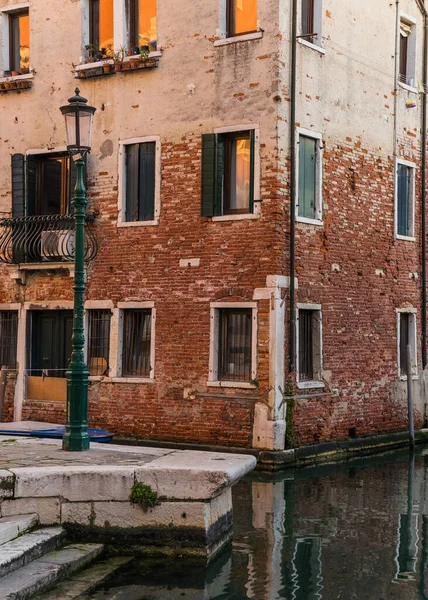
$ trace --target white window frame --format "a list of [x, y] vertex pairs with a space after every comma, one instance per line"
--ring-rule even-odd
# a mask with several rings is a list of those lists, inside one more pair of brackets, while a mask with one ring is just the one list
[[[155, 226], [159, 225], [161, 206], [161, 140], [160, 136], [144, 136], [146, 137], [131, 138], [119, 141], [119, 160], [118, 171], [119, 175], [118, 192], [118, 214], [117, 227], [140, 227]], [[155, 187], [154, 210], [154, 219], [147, 221], [126, 221], [126, 166], [125, 162], [126, 154], [125, 149], [126, 145], [145, 143], [148, 142], [156, 142], [155, 157]]]
[[[415, 17], [400, 11], [400, 21], [399, 26], [402, 23], [411, 28], [411, 32], [409, 36], [409, 40], [407, 52], [407, 62], [406, 69], [408, 82], [405, 83], [400, 81], [397, 82], [403, 88], [413, 92], [417, 92], [417, 75], [416, 71], [417, 57], [417, 21]], [[396, 34], [400, 37], [401, 26]]]
[[[325, 50], [322, 46], [323, 5], [323, 0], [314, 0], [314, 27], [316, 35], [316, 42], [310, 42], [307, 38], [298, 37], [298, 42], [302, 45], [317, 51], [322, 54], [325, 54]], [[300, 36], [302, 33], [302, 1], [300, 1], [299, 6], [299, 13], [298, 17], [299, 21], [299, 28]]]
[[[122, 48], [129, 48], [129, 34], [126, 13], [126, 4], [125, 0], [113, 0], [114, 52]], [[81, 0], [82, 4], [82, 38], [81, 53], [82, 51], [81, 63], [83, 63], [86, 53], [85, 46], [90, 43], [90, 0]], [[150, 57], [159, 57], [163, 54], [159, 50], [150, 52]], [[157, 46], [160, 49], [159, 37], [158, 33]], [[102, 63], [91, 63], [92, 68], [98, 64], [103, 64]]]
[[263, 37], [263, 32], [259, 26], [259, 3], [264, 0], [258, 0], [257, 5], [257, 26], [256, 31], [235, 36], [227, 37], [227, 0], [219, 0], [219, 27], [217, 31], [217, 38], [214, 42], [214, 46], [221, 46], [249, 40], [259, 39]]
[[[16, 3], [18, 4], [4, 6], [0, 8], [0, 19], [1, 23], [0, 30], [0, 54], [1, 58], [0, 65], [0, 82], [30, 79], [34, 79], [34, 73], [31, 64], [29, 66], [29, 73], [15, 76], [5, 77], [3, 76], [3, 72], [9, 69], [10, 58], [9, 27], [9, 15], [27, 10], [30, 14], [30, 3], [28, 2]], [[31, 38], [30, 40], [30, 60], [31, 58]]]
[[238, 388], [247, 389], [253, 389], [257, 387], [256, 383], [235, 381], [224, 381], [218, 379], [219, 332], [219, 309], [252, 309], [252, 358], [251, 373], [252, 381], [257, 380], [257, 334], [258, 330], [257, 321], [257, 302], [214, 302], [210, 304], [210, 342], [209, 365], [209, 373], [207, 386], [212, 387]]
[[[296, 158], [295, 182], [296, 198], [296, 221], [302, 223], [320, 226], [323, 226], [323, 137], [321, 133], [304, 128], [298, 127], [296, 130]], [[308, 137], [316, 140], [316, 202], [315, 211], [316, 217], [315, 219], [299, 216], [299, 178], [300, 156], [299, 149], [301, 136]]]
[[[296, 379], [298, 389], [321, 389], [326, 386], [322, 380], [323, 366], [323, 336], [322, 313], [322, 304], [304, 303], [297, 303], [296, 312]], [[299, 364], [299, 349], [300, 345], [299, 334], [299, 320], [300, 312], [305, 310], [319, 313], [318, 314], [319, 337], [318, 344], [319, 350], [318, 355], [313, 357], [313, 367], [318, 376], [318, 379], [300, 381]], [[317, 362], [316, 364], [315, 358], [317, 358]]]
[[[415, 221], [415, 190], [416, 168], [416, 163], [399, 158], [397, 157], [395, 167], [394, 203], [394, 235], [395, 239], [414, 242], [416, 239], [414, 235]], [[409, 205], [412, 236], [406, 236], [398, 234], [398, 164], [411, 168], [411, 179]]]
[[[126, 301], [117, 303], [117, 311], [113, 311], [111, 326], [110, 339], [116, 340], [116, 351], [111, 358], [111, 369], [114, 369], [115, 374], [112, 378], [113, 383], [155, 383], [155, 334], [156, 312], [155, 303], [151, 301], [141, 302]], [[124, 311], [131, 309], [151, 309], [151, 336], [150, 359], [150, 366], [151, 368], [149, 377], [132, 377], [122, 376], [123, 339]]]
[[253, 190], [254, 198], [254, 212], [250, 213], [215, 216], [211, 218], [213, 222], [249, 220], [260, 218], [261, 210], [261, 181], [260, 136], [260, 128], [258, 124], [249, 123], [239, 125], [220, 127], [214, 129], [214, 134], [223, 134], [237, 132], [245, 132], [254, 131], [254, 186]]
[[403, 308], [399, 309], [396, 309], [397, 341], [397, 368], [398, 376], [401, 381], [407, 381], [407, 375], [401, 375], [400, 352], [400, 320], [401, 314], [408, 314], [412, 317], [409, 320], [409, 332], [411, 349], [412, 367], [412, 379], [418, 379], [418, 367], [417, 344], [417, 309], [411, 308]]

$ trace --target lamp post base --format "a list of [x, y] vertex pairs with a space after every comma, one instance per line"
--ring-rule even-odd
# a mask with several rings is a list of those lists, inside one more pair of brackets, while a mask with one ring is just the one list
[[78, 452], [82, 451], [89, 450], [90, 446], [90, 442], [89, 435], [82, 432], [72, 432], [64, 434], [62, 444], [62, 449], [65, 451], [74, 451]]

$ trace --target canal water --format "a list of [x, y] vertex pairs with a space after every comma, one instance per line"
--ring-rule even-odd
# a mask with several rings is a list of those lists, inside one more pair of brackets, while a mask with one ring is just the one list
[[136, 559], [112, 581], [91, 595], [90, 600], [419, 600], [428, 599], [428, 450], [419, 450], [413, 460], [406, 451], [340, 465], [289, 471], [274, 475], [254, 473], [234, 487], [234, 543], [207, 567], [201, 562], [184, 559]]

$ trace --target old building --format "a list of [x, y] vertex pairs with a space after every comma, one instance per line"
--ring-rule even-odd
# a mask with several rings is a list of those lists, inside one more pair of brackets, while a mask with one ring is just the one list
[[92, 150], [87, 163], [89, 215], [87, 230], [87, 360], [90, 372], [90, 424], [143, 438], [273, 449], [404, 429], [406, 422], [406, 344], [411, 344], [417, 426], [425, 422], [426, 306], [426, 250], [424, 245], [425, 167], [426, 12], [422, 1], [359, 0], [358, 7], [336, 0], [203, 0], [131, 0], [31, 1], [0, 0], [1, 35], [0, 122], [0, 282], [0, 363], [10, 368], [5, 418], [62, 421], [65, 417], [65, 372], [69, 358], [72, 315], [73, 227], [71, 202], [75, 176], [66, 151], [64, 127], [59, 109], [77, 86], [96, 109]]

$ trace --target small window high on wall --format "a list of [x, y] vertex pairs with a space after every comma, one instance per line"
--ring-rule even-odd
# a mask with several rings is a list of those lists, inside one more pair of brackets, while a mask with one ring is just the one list
[[416, 23], [411, 22], [410, 17], [400, 17], [399, 48], [399, 82], [414, 88], [416, 84]]
[[299, 41], [303, 41], [316, 46], [321, 47], [322, 43], [322, 0], [301, 0], [301, 29], [299, 37]]
[[257, 0], [227, 0], [226, 11], [226, 25], [227, 37], [232, 37], [256, 31], [257, 29]]
[[136, 48], [147, 47], [149, 51], [156, 51], [157, 47], [157, 25], [156, 6], [157, 0], [128, 0], [128, 17], [129, 47]]
[[114, 15], [113, 6], [114, 0], [90, 0], [90, 44], [95, 52], [102, 48], [114, 50]]
[[30, 61], [29, 25], [29, 12], [28, 9], [24, 11], [9, 13], [9, 69], [14, 72], [24, 74], [29, 73]]

